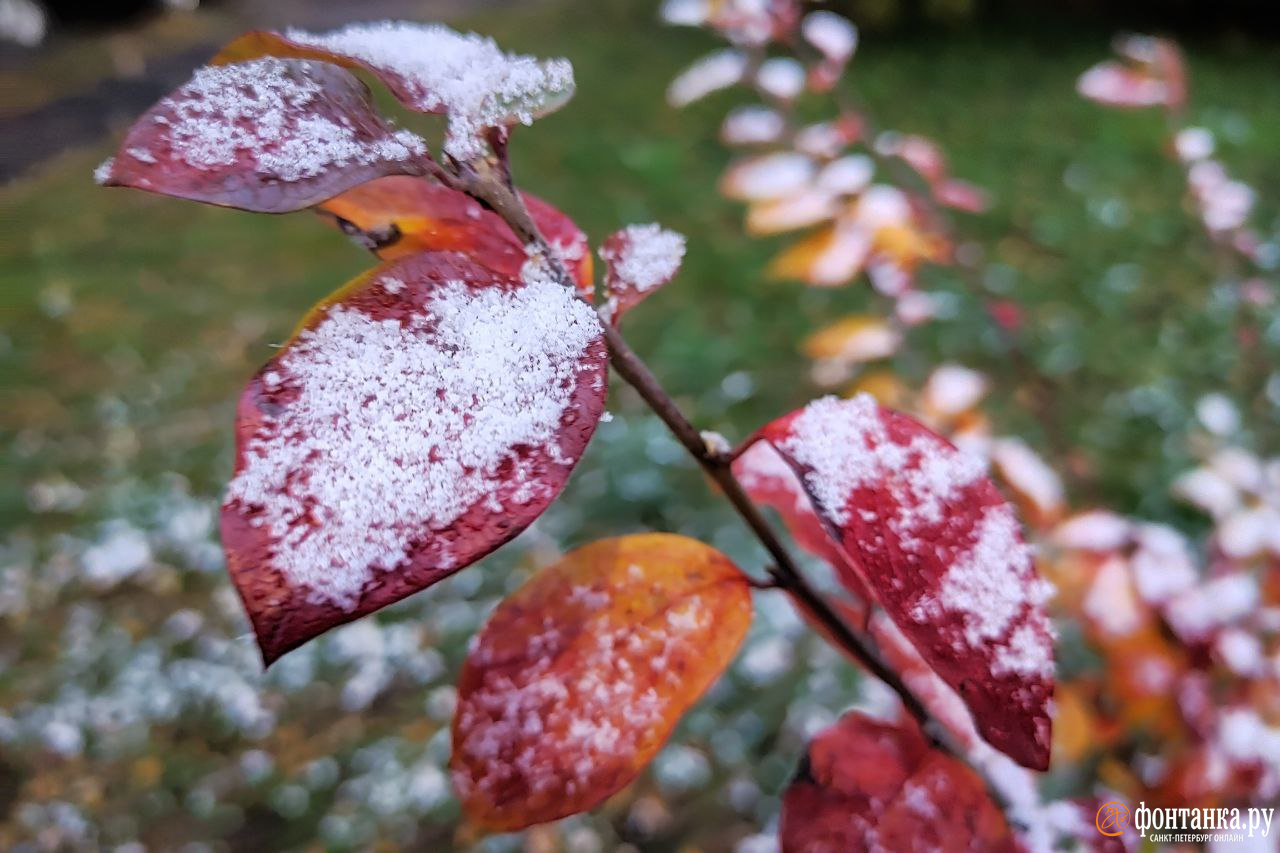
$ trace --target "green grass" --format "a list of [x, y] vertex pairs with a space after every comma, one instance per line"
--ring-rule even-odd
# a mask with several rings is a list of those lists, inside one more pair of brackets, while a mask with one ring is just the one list
[[[1055, 428], [1070, 442], [1079, 499], [1163, 519], [1185, 519], [1167, 497], [1168, 481], [1186, 465], [1189, 408], [1200, 393], [1227, 387], [1233, 368], [1229, 306], [1212, 294], [1212, 260], [1203, 238], [1182, 210], [1179, 170], [1161, 150], [1164, 128], [1156, 115], [1103, 111], [1073, 95], [1074, 76], [1106, 53], [1107, 32], [958, 30], [864, 43], [850, 78], [884, 126], [936, 136], [946, 144], [955, 174], [990, 188], [998, 201], [988, 216], [962, 218], [959, 228], [988, 253], [991, 286], [1024, 303], [1029, 317], [1023, 346], [1057, 385]], [[111, 147], [64, 156], [2, 192], [10, 217], [0, 259], [1, 466], [0, 527], [36, 548], [120, 513], [177, 476], [198, 496], [217, 496], [230, 471], [234, 401], [241, 386], [310, 304], [370, 265], [370, 258], [310, 216], [264, 217], [94, 186], [89, 172]], [[566, 109], [514, 134], [516, 179], [571, 214], [595, 241], [626, 222], [657, 220], [690, 236], [684, 274], [629, 317], [627, 336], [699, 424], [737, 438], [816, 395], [796, 343], [826, 319], [878, 305], [865, 284], [826, 292], [764, 279], [760, 270], [784, 241], [752, 241], [742, 235], [740, 208], [716, 195], [716, 178], [729, 157], [715, 139], [718, 121], [736, 97], [728, 94], [680, 113], [665, 106], [661, 94], [674, 73], [714, 45], [704, 33], [658, 27], [652, 4], [576, 0], [520, 8], [465, 22], [519, 51], [569, 56], [577, 67], [579, 93]], [[615, 388], [610, 405], [622, 422], [604, 426], [545, 529], [565, 546], [627, 531], [662, 528], [704, 537], [754, 566], [757, 555], [694, 470], [627, 389]], [[1280, 185], [1280, 52], [1246, 43], [1192, 44], [1193, 119], [1217, 131], [1230, 170], [1262, 190]], [[945, 358], [1007, 376], [1007, 356], [973, 300], [948, 271], [929, 271], [927, 285], [954, 294], [955, 317], [917, 332], [898, 369], [915, 381]], [[724, 693], [711, 701], [717, 713], [744, 713], [732, 697], [750, 696], [764, 724], [759, 739], [745, 746], [768, 792], [789, 774], [795, 746], [770, 735], [796, 690], [811, 690], [798, 676], [763, 695]], [[68, 512], [31, 512], [27, 489], [61, 476], [85, 488], [87, 504]], [[1005, 392], [992, 402], [998, 428], [1047, 447], [1039, 425]], [[666, 839], [715, 838], [716, 820], [701, 817], [723, 807], [713, 791], [698, 798], [695, 825], [682, 813]], [[49, 640], [28, 640], [19, 667], [0, 679], [0, 689], [20, 690], [21, 678], [36, 678]], [[721, 718], [695, 713], [684, 730], [695, 739], [710, 739]], [[126, 608], [145, 624], [168, 614], [142, 594]], [[745, 398], [720, 387], [730, 372], [748, 376], [754, 392]], [[1275, 198], [1260, 221], [1276, 229]]]
[[[1061, 387], [1062, 430], [1086, 456], [1097, 495], [1122, 508], [1169, 513], [1160, 488], [1180, 450], [1162, 445], [1196, 392], [1220, 386], [1232, 367], [1220, 317], [1204, 310], [1212, 281], [1207, 246], [1179, 208], [1181, 176], [1161, 151], [1163, 127], [1156, 115], [1103, 111], [1073, 96], [1074, 75], [1105, 52], [1105, 35], [961, 32], [865, 44], [851, 76], [883, 125], [936, 136], [946, 143], [956, 173], [992, 189], [998, 202], [989, 216], [962, 218], [960, 230], [982, 243], [996, 267], [992, 276], [1029, 310], [1028, 350]], [[215, 488], [227, 471], [231, 404], [236, 389], [309, 304], [366, 266], [369, 259], [304, 214], [272, 219], [93, 186], [86, 171], [107, 149], [65, 158], [4, 192], [15, 219], [0, 267], [5, 280], [7, 402], [0, 423], [11, 436], [5, 461], [21, 476], [5, 480], [0, 520], [23, 525], [21, 481], [55, 472], [102, 478], [179, 469], [206, 490]], [[564, 208], [596, 239], [625, 222], [657, 218], [691, 237], [686, 273], [631, 320], [629, 334], [671, 389], [710, 424], [737, 436], [812, 395], [795, 342], [831, 313], [875, 304], [864, 285], [827, 293], [762, 279], [761, 266], [782, 241], [751, 241], [741, 235], [738, 206], [717, 197], [714, 182], [727, 157], [713, 134], [732, 94], [678, 113], [663, 105], [661, 91], [674, 73], [712, 44], [703, 33], [658, 27], [644, 3], [565, 4], [468, 21], [518, 50], [571, 56], [578, 69], [580, 92], [567, 109], [515, 134], [515, 171], [522, 184]], [[1280, 80], [1275, 50], [1192, 45], [1193, 115], [1226, 137], [1224, 155], [1236, 174], [1259, 187], [1280, 185], [1280, 102], [1267, 96]], [[930, 283], [957, 294], [959, 317], [915, 336], [918, 352], [999, 369], [1003, 354], [973, 303], [944, 271]], [[112, 433], [102, 399], [119, 398], [141, 410], [128, 451], [109, 472], [98, 463]], [[734, 404], [713, 392], [723, 374], [750, 372], [757, 394]], [[1158, 420], [1118, 404], [1119, 394], [1150, 387]], [[1038, 438], [1034, 424], [1011, 409], [1003, 413], [1010, 430]], [[1111, 228], [1090, 211], [1128, 211], [1129, 222]], [[906, 374], [919, 376], [928, 360], [903, 361]]]

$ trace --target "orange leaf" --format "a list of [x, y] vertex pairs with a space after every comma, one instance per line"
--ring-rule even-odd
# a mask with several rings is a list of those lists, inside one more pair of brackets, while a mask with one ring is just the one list
[[1002, 814], [991, 801], [980, 778], [961, 762], [929, 747], [912, 721], [894, 725], [852, 711], [811, 741], [804, 764], [784, 795], [780, 831], [783, 853], [852, 853], [869, 850], [918, 851], [1011, 851], [1019, 849]]
[[801, 343], [802, 352], [811, 359], [851, 363], [870, 361], [894, 355], [901, 341], [901, 334], [882, 318], [872, 315], [854, 315], [842, 318], [812, 334]]
[[[387, 261], [424, 251], [460, 251], [491, 268], [507, 274], [517, 274], [527, 258], [524, 246], [500, 217], [465, 194], [428, 179], [395, 177], [368, 182], [319, 205], [318, 211], [334, 218], [343, 230], [359, 239], [379, 257]], [[529, 211], [544, 237], [556, 249], [578, 283], [583, 296], [591, 297], [594, 267], [585, 234], [566, 215], [537, 197], [522, 193]]]
[[815, 286], [832, 287], [848, 283], [861, 271], [871, 250], [870, 236], [856, 227], [840, 228], [836, 226], [828, 226], [790, 246], [772, 260], [766, 272], [773, 278], [799, 280]]
[[453, 725], [452, 778], [469, 819], [491, 830], [513, 830], [591, 809], [629, 783], [662, 746], [680, 718], [729, 663], [745, 635], [751, 616], [750, 588], [745, 576], [720, 552], [686, 537], [653, 533], [602, 540], [577, 550], [540, 572], [499, 606], [477, 638], [460, 675], [458, 708]]

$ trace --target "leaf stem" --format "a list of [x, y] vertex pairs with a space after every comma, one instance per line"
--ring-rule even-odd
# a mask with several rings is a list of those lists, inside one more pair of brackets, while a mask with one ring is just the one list
[[[851, 627], [813, 586], [732, 471], [733, 454], [722, 454], [710, 446], [639, 355], [630, 346], [602, 310], [597, 308], [612, 367], [640, 396], [714, 482], [775, 563], [768, 568], [770, 581], [755, 581], [752, 586], [783, 589], [821, 626], [823, 635], [893, 690], [933, 747], [971, 766], [983, 779], [994, 801], [1007, 813], [1007, 798], [992, 782], [981, 766], [975, 766], [955, 737], [903, 680], [900, 674], [882, 658], [873, 641]], [[520, 195], [515, 190], [506, 164], [481, 162], [455, 176], [455, 186], [476, 198], [500, 215], [525, 244], [534, 247], [544, 256], [561, 284], [577, 292], [574, 280], [540, 232]]]
[[[787, 549], [733, 473], [730, 464], [732, 457], [713, 451], [639, 355], [633, 350], [615, 326], [602, 316], [601, 324], [614, 371], [636, 390], [638, 394], [719, 487], [733, 508], [755, 535], [775, 563], [768, 569], [775, 586], [785, 589], [815, 616], [841, 647], [897, 692], [906, 708], [938, 746], [953, 754], [959, 754], [951, 739], [895, 671], [883, 661], [871, 643], [851, 629], [810, 584]], [[573, 280], [542, 236], [519, 195], [504, 181], [491, 181], [481, 178], [468, 182], [468, 190], [498, 213], [525, 243], [535, 245], [547, 258], [562, 283], [575, 290]]]

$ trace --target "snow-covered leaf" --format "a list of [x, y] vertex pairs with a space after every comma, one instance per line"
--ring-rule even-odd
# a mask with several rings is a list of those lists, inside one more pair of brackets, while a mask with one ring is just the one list
[[441, 25], [385, 21], [377, 23], [358, 23], [324, 34], [291, 29], [283, 33], [261, 31], [245, 34], [224, 48], [214, 62], [235, 62], [263, 56], [297, 57], [324, 61], [371, 72], [407, 107], [419, 112], [447, 114], [449, 128], [443, 151], [458, 160], [468, 160], [485, 154], [484, 131], [529, 122], [562, 106], [575, 92], [572, 65], [565, 59], [543, 60], [502, 51], [493, 40], [473, 33], [463, 34]]
[[421, 253], [386, 264], [352, 282], [313, 311], [301, 330], [252, 380], [241, 397], [237, 421], [237, 461], [222, 512], [222, 533], [230, 572], [242, 596], [267, 663], [329, 628], [379, 609], [458, 571], [512, 538], [536, 518], [561, 491], [603, 412], [607, 357], [594, 311], [531, 262], [520, 276], [505, 275], [457, 253]]
[[812, 740], [799, 771], [783, 796], [780, 836], [783, 853], [877, 851], [1015, 851], [1019, 848], [1000, 809], [991, 800], [980, 777], [963, 763], [929, 746], [912, 721], [897, 724], [876, 720], [859, 712], [850, 712]]
[[744, 575], [721, 553], [692, 539], [669, 534], [640, 534], [595, 542], [577, 550], [537, 574], [499, 606], [474, 643], [460, 676], [458, 706], [453, 725], [452, 777], [465, 811], [472, 821], [490, 830], [513, 830], [588, 810], [628, 784], [662, 747], [677, 722], [727, 666], [745, 636], [751, 617], [750, 587]]
[[931, 666], [970, 708], [980, 733], [988, 742], [1025, 766], [1040, 770], [1048, 765], [1051, 725], [1047, 706], [1053, 690], [1053, 650], [1050, 626], [1043, 607], [1053, 588], [1038, 577], [1014, 511], [984, 474], [985, 466], [907, 416], [879, 407], [868, 394], [845, 400], [826, 397], [763, 427], [755, 438], [769, 443], [796, 472], [813, 508], [845, 562]]
[[131, 127], [116, 156], [94, 174], [100, 184], [137, 188], [171, 196], [261, 212], [278, 213], [302, 209], [377, 177], [396, 174], [420, 175], [426, 171], [427, 151], [422, 139], [407, 131], [394, 131], [373, 111], [367, 88], [349, 72], [330, 64], [294, 59], [263, 58], [248, 62], [199, 68], [190, 81], [156, 104]]
[[[428, 179], [394, 176], [373, 181], [348, 191], [319, 205], [318, 211], [336, 220], [340, 227], [387, 261], [425, 251], [460, 251], [496, 271], [510, 275], [517, 275], [528, 258], [524, 245], [500, 217], [469, 196]], [[540, 231], [576, 280], [581, 294], [590, 300], [593, 290], [593, 264], [585, 234], [564, 213], [537, 197], [522, 192], [523, 199]]]
[[625, 313], [651, 294], [672, 280], [678, 272], [685, 253], [686, 242], [684, 236], [654, 223], [627, 226], [606, 238], [599, 251], [608, 268], [605, 280], [611, 312], [611, 319], [616, 325]]

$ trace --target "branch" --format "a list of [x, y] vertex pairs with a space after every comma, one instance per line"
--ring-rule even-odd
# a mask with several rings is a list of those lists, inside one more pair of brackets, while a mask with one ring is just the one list
[[[819, 623], [828, 637], [860, 664], [896, 692], [905, 708], [935, 747], [965, 762], [965, 752], [894, 669], [881, 658], [873, 643], [853, 630], [828, 604], [821, 594], [812, 587], [787, 549], [732, 472], [730, 458], [709, 447], [701, 432], [694, 426], [644, 362], [607, 317], [601, 315], [601, 324], [614, 370], [630, 384], [716, 484], [774, 561], [769, 571], [774, 586], [784, 589]], [[477, 198], [499, 214], [525, 244], [536, 247], [545, 257], [561, 284], [576, 292], [575, 282], [544, 238], [510, 181], [509, 170], [495, 161], [481, 161], [455, 175], [455, 185]], [[1003, 805], [1003, 797], [992, 787], [993, 796]]]

